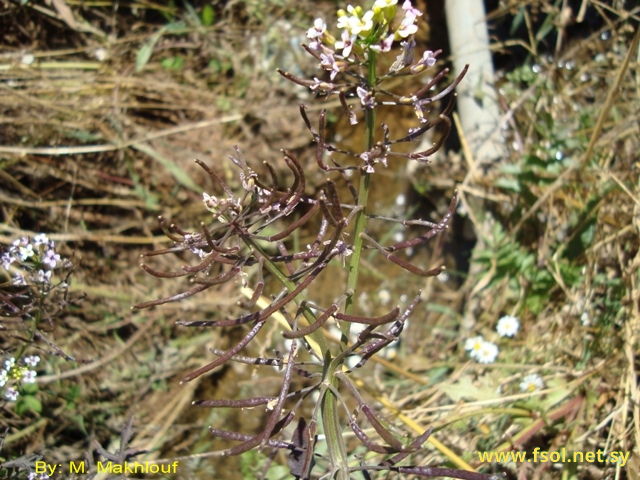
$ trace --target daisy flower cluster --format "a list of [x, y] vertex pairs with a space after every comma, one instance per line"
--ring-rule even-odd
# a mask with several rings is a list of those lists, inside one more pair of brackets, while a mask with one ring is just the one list
[[[493, 363], [497, 359], [499, 352], [498, 346], [494, 343], [486, 340], [481, 336], [477, 336], [472, 338], [467, 339], [465, 343], [465, 348], [469, 353], [470, 357], [480, 363], [485, 364]], [[499, 319], [496, 328], [497, 333], [502, 337], [514, 337], [520, 327], [520, 323], [516, 317], [509, 315], [505, 315]]]
[[19, 395], [18, 388], [23, 383], [34, 383], [37, 375], [37, 371], [30, 369], [36, 367], [40, 360], [40, 356], [30, 356], [23, 359], [21, 363], [17, 363], [14, 357], [5, 360], [4, 367], [0, 372], [0, 389], [4, 389], [2, 396], [9, 401], [16, 401]]
[[499, 353], [499, 350], [496, 344], [486, 340], [481, 336], [477, 336], [472, 338], [467, 339], [465, 343], [465, 348], [469, 353], [470, 357], [480, 363], [485, 364], [493, 363], [496, 359]]

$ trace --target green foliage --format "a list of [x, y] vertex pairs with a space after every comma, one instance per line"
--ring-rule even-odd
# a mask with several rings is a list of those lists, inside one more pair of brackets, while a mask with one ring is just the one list
[[161, 66], [167, 70], [174, 71], [178, 71], [184, 69], [184, 58], [180, 55], [174, 55], [176, 56], [162, 58]]
[[[261, 472], [268, 460], [265, 455], [255, 450], [250, 450], [240, 456], [240, 466], [241, 478], [248, 480], [251, 480], [257, 478], [258, 473]], [[279, 479], [285, 479], [289, 477], [289, 469], [282, 465], [275, 463], [271, 463], [264, 477], [260, 478]]]
[[[483, 265], [483, 269], [488, 275], [492, 275], [488, 285], [489, 289], [496, 289], [504, 280], [515, 297], [519, 296], [523, 289], [525, 294], [523, 305], [527, 310], [534, 314], [539, 313], [549, 302], [550, 296], [558, 285], [557, 281], [549, 270], [551, 266], [547, 264], [542, 265], [538, 264], [537, 251], [521, 244], [509, 236], [500, 224], [495, 224], [492, 237], [487, 242], [488, 249], [475, 251], [474, 260]], [[580, 265], [562, 259], [554, 265], [565, 285], [575, 285], [580, 281], [581, 269]]]
[[215, 16], [213, 8], [210, 4], [208, 4], [203, 7], [201, 14], [201, 19], [203, 27], [204, 26], [209, 26], [213, 25], [215, 18]]
[[33, 383], [23, 383], [20, 389], [20, 395], [16, 401], [15, 412], [19, 415], [24, 415], [30, 412], [38, 414], [42, 412], [42, 402], [37, 398], [38, 388], [37, 384]]

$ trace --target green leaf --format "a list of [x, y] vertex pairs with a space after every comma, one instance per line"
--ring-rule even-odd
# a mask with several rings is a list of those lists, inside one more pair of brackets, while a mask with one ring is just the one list
[[185, 171], [181, 168], [171, 159], [164, 156], [147, 144], [141, 143], [137, 143], [132, 145], [133, 148], [148, 155], [169, 171], [174, 178], [183, 186], [199, 194], [202, 190], [188, 175]]
[[31, 395], [35, 394], [39, 391], [38, 384], [36, 383], [22, 383], [20, 389], [23, 394], [26, 394]]
[[509, 178], [498, 178], [494, 183], [495, 187], [504, 189], [505, 190], [509, 190], [517, 193], [521, 193], [521, 185], [519, 179]]
[[37, 397], [30, 395], [24, 395], [17, 398], [15, 410], [20, 416], [30, 411], [37, 413], [42, 413], [42, 405], [40, 401]]
[[520, 164], [507, 164], [499, 166], [498, 171], [501, 173], [516, 175], [522, 172], [522, 168]]
[[162, 27], [158, 32], [154, 33], [140, 49], [137, 54], [136, 58], [135, 69], [136, 72], [139, 72], [146, 66], [150, 59], [154, 48], [160, 38], [164, 33], [166, 31], [166, 27]]
[[214, 11], [211, 5], [209, 4], [208, 4], [203, 7], [201, 15], [202, 25], [205, 26], [210, 26], [213, 24], [214, 20]]
[[521, 25], [523, 24], [525, 16], [525, 7], [520, 7], [520, 8], [514, 17], [509, 32], [510, 36], [513, 36]]
[[214, 73], [218, 74], [222, 72], [223, 69], [221, 61], [215, 58], [210, 60], [208, 64], [208, 68]]
[[493, 383], [493, 381], [486, 375], [475, 380], [470, 376], [463, 376], [455, 383], [443, 383], [437, 386], [441, 390], [455, 402], [465, 399], [472, 401], [480, 400], [492, 400], [499, 397], [497, 390], [498, 385]]
[[176, 22], [172, 22], [163, 27], [164, 31], [168, 33], [177, 34], [181, 34], [186, 32], [184, 31], [188, 28], [187, 24], [183, 21], [178, 21]]
[[172, 71], [182, 70], [184, 65], [184, 61], [183, 57], [178, 55], [179, 56], [167, 57], [164, 58], [161, 63], [162, 67], [168, 70], [174, 70]]

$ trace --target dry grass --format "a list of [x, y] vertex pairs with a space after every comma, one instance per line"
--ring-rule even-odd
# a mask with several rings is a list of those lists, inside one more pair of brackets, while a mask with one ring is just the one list
[[[0, 242], [7, 244], [19, 236], [46, 232], [77, 265], [72, 290], [87, 292], [88, 300], [62, 318], [49, 337], [63, 350], [81, 360], [76, 365], [50, 355], [39, 382], [43, 413], [19, 416], [4, 404], [1, 423], [9, 427], [0, 456], [42, 452], [50, 464], [79, 460], [95, 440], [113, 452], [127, 417], [135, 415], [133, 446], [151, 451], [146, 459], [181, 458], [187, 475], [237, 479], [238, 468], [258, 461], [258, 456], [225, 464], [207, 459], [207, 453], [222, 446], [210, 439], [205, 426], [226, 421], [246, 432], [259, 428], [259, 413], [223, 419], [220, 413], [193, 409], [189, 403], [196, 398], [247, 396], [247, 390], [272, 388], [269, 377], [255, 381], [250, 369], [229, 367], [182, 387], [176, 382], [184, 373], [205, 363], [207, 347], [225, 348], [229, 336], [176, 328], [173, 323], [187, 315], [209, 317], [233, 310], [240, 292], [228, 290], [149, 312], [129, 313], [130, 304], [177, 292], [175, 283], [158, 281], [137, 268], [142, 251], [167, 244], [155, 218], [161, 214], [182, 225], [196, 226], [202, 218], [200, 191], [209, 187], [193, 160], [196, 156], [227, 174], [225, 159], [237, 142], [254, 162], [279, 159], [279, 147], [307, 149], [310, 140], [295, 111], [304, 95], [269, 73], [284, 61], [288, 69], [301, 59], [287, 57], [286, 25], [294, 25], [298, 34], [318, 12], [313, 3], [292, 7], [233, 1], [216, 7], [214, 26], [206, 26], [191, 9], [173, 10], [142, 2], [113, 3], [31, 2], [25, 7], [6, 1], [7, 10], [1, 14], [0, 101]], [[626, 468], [603, 464], [500, 464], [491, 468], [509, 471], [512, 478], [637, 478], [640, 420], [637, 366], [640, 296], [639, 72], [637, 43], [632, 45], [639, 14], [593, 2], [591, 7], [604, 26], [585, 40], [559, 46], [556, 60], [545, 61], [535, 42], [523, 41], [535, 52], [540, 74], [523, 67], [503, 82], [505, 132], [512, 147], [512, 158], [490, 173], [473, 169], [473, 152], [464, 152], [462, 195], [482, 196], [501, 227], [483, 232], [478, 212], [469, 212], [469, 221], [486, 240], [487, 250], [473, 253], [483, 268], [455, 291], [436, 285], [424, 313], [432, 324], [414, 331], [425, 338], [395, 364], [370, 371], [370, 393], [392, 412], [401, 406], [405, 425], [436, 426], [435, 446], [422, 461], [479, 465], [476, 451], [516, 450], [631, 451]], [[495, 323], [502, 314], [517, 314], [522, 327], [515, 339], [501, 340], [499, 362], [485, 367], [469, 361], [462, 345], [471, 335], [495, 336]], [[517, 385], [527, 373], [540, 373], [546, 384], [542, 391], [521, 394]], [[481, 307], [469, 321], [457, 307], [438, 309], [440, 294], [443, 306], [460, 305], [477, 298]], [[154, 53], [143, 66], [139, 53], [155, 34]], [[11, 351], [19, 339], [13, 335], [0, 339], [1, 349]], [[448, 183], [450, 171], [431, 181]], [[527, 21], [530, 40], [537, 30]]]

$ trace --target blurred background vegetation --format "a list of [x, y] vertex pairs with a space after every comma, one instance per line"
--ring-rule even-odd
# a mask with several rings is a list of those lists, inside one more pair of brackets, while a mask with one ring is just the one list
[[[87, 294], [84, 303], [67, 308], [47, 337], [78, 362], [67, 361], [42, 342], [29, 349], [42, 357], [33, 404], [1, 402], [2, 461], [38, 454], [52, 465], [82, 459], [99, 444], [112, 453], [120, 448], [120, 433], [131, 415], [135, 418], [130, 447], [147, 452], [136, 460], [180, 459], [180, 478], [254, 478], [269, 470], [269, 478], [286, 478], [286, 458], [255, 452], [227, 460], [207, 454], [225, 446], [210, 437], [209, 424], [250, 433], [260, 430], [263, 411], [234, 413], [191, 407], [192, 400], [272, 395], [281, 372], [258, 376], [250, 365], [229, 365], [184, 386], [177, 383], [185, 373], [207, 362], [210, 346], [223, 349], [235, 341], [234, 331], [185, 329], [174, 325], [175, 320], [219, 318], [237, 311], [240, 292], [236, 285], [150, 311], [130, 312], [132, 304], [178, 292], [181, 286], [149, 276], [138, 267], [142, 252], [169, 245], [156, 220], [160, 214], [184, 228], [195, 228], [206, 219], [200, 195], [212, 187], [192, 159], [199, 158], [233, 181], [227, 158], [237, 143], [257, 170], [263, 160], [280, 166], [280, 148], [294, 149], [313, 168], [315, 147], [297, 112], [302, 101], [314, 109], [327, 108], [336, 140], [349, 147], [355, 134], [339, 114], [335, 102], [318, 99], [282, 79], [274, 70], [279, 67], [301, 76], [319, 74], [300, 46], [314, 18], [323, 17], [331, 28], [336, 2], [241, 0], [155, 3], [150, 1], [0, 0], [0, 221], [0, 241], [5, 247], [18, 237], [45, 232], [76, 265], [70, 290]], [[448, 150], [430, 167], [408, 174], [403, 164], [385, 171], [385, 188], [373, 193], [378, 210], [419, 218], [438, 218], [456, 187], [480, 209], [464, 204], [440, 248], [414, 252], [415, 257], [446, 263], [450, 275], [425, 282], [372, 266], [358, 305], [372, 313], [405, 293], [423, 289], [425, 300], [411, 318], [410, 333], [390, 364], [384, 360], [361, 373], [372, 398], [386, 406], [387, 418], [435, 427], [434, 436], [453, 451], [425, 450], [412, 462], [447, 466], [456, 456], [483, 470], [508, 472], [511, 478], [569, 479], [638, 478], [640, 425], [638, 377], [640, 186], [640, 79], [637, 35], [640, 10], [629, 2], [518, 0], [490, 4], [488, 16], [502, 108], [501, 129], [509, 155], [488, 171], [477, 168], [462, 136], [452, 136]], [[632, 452], [625, 468], [605, 463], [479, 465], [477, 451], [517, 449], [529, 452], [537, 447], [548, 450]], [[443, 49], [442, 65], [446, 64], [447, 46], [440, 2], [417, 2], [424, 12], [418, 48]], [[497, 341], [501, 352], [496, 362], [485, 366], [470, 360], [463, 343], [477, 334]], [[522, 326], [514, 339], [498, 338], [494, 326], [502, 315], [516, 315]], [[20, 332], [6, 329], [0, 320], [0, 348], [4, 360], [22, 340]], [[532, 372], [544, 378], [544, 390], [521, 393], [517, 385]], [[263, 353], [279, 338], [276, 326], [261, 339]], [[311, 190], [326, 180], [312, 168], [308, 180]], [[332, 285], [324, 285], [317, 294], [330, 298]], [[173, 266], [159, 258], [157, 268], [168, 271]], [[394, 416], [401, 408], [406, 420]]]

